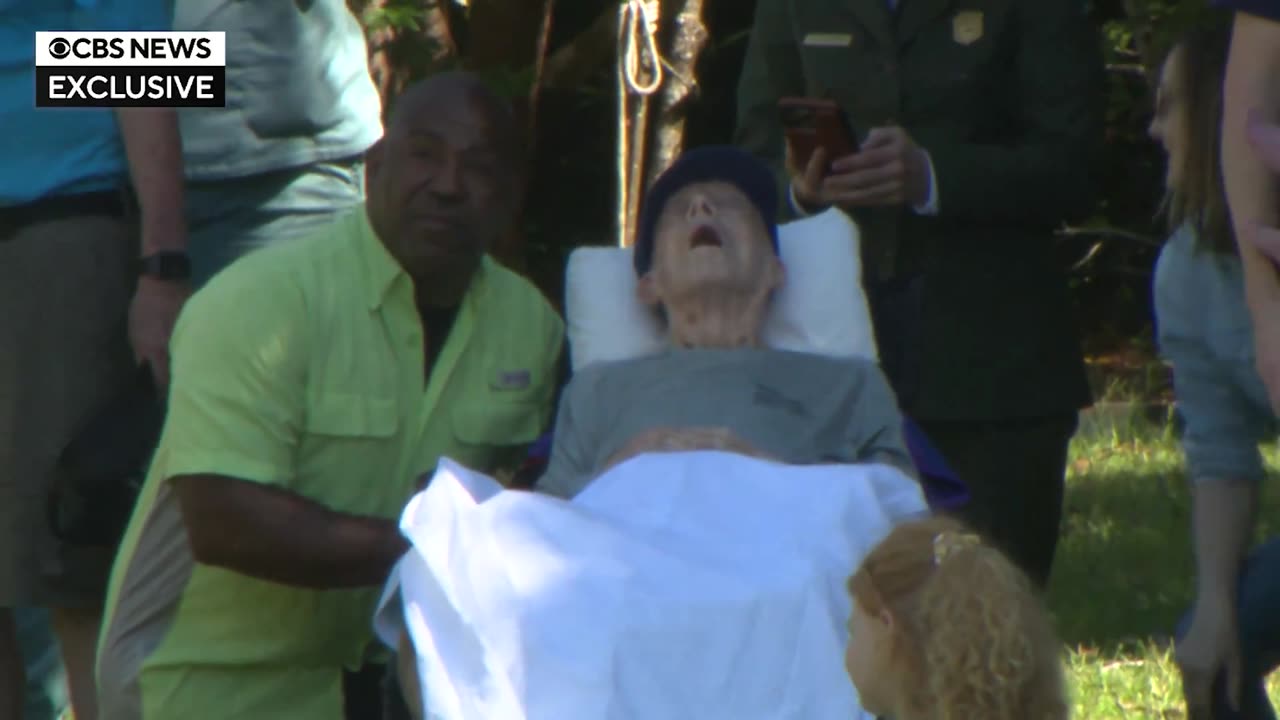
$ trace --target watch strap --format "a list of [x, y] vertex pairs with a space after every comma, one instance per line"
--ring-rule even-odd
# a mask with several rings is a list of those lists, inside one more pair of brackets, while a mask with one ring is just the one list
[[138, 260], [137, 270], [139, 275], [163, 280], [182, 281], [190, 279], [191, 275], [191, 265], [189, 257], [184, 251], [161, 251], [143, 257]]

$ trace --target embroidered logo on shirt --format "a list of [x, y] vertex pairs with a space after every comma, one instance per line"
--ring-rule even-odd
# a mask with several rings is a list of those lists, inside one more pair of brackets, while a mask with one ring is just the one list
[[792, 415], [801, 416], [807, 416], [808, 412], [803, 403], [797, 400], [788, 397], [773, 388], [757, 383], [754, 391], [753, 404], [782, 409]]
[[982, 11], [972, 10], [964, 10], [956, 13], [953, 19], [953, 38], [956, 43], [967, 46], [976, 42], [984, 36], [984, 16]]
[[505, 390], [514, 390], [525, 389], [529, 387], [531, 383], [531, 374], [529, 370], [525, 369], [519, 370], [511, 370], [499, 371], [494, 379], [493, 386], [498, 389]]

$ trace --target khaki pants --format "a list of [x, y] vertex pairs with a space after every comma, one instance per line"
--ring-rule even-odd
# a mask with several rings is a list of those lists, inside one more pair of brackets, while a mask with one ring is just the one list
[[127, 337], [128, 308], [133, 289], [132, 260], [137, 257], [137, 237], [130, 218], [117, 214], [64, 212], [0, 222], [0, 607], [95, 608], [101, 603], [112, 558], [108, 549], [70, 547], [54, 539], [47, 518], [47, 498], [57, 456], [84, 421], [132, 376], [133, 364]]

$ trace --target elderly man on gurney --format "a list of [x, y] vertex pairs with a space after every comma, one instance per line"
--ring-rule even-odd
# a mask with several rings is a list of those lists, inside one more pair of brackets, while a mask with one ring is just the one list
[[[561, 398], [549, 466], [531, 494], [507, 491], [508, 510], [493, 509], [478, 536], [464, 536], [441, 487], [466, 469], [442, 466], [431, 486], [411, 504], [402, 523], [428, 567], [412, 582], [407, 564], [388, 589], [380, 625], [395, 589], [404, 595], [404, 615], [417, 634], [379, 628], [384, 640], [399, 645], [403, 690], [418, 715], [423, 697], [439, 704], [426, 717], [614, 720], [665, 717], [781, 719], [771, 702], [809, 720], [857, 717], [856, 700], [843, 673], [843, 582], [864, 553], [897, 521], [928, 510], [903, 438], [903, 417], [874, 357], [781, 350], [767, 338], [771, 306], [785, 279], [775, 218], [776, 192], [770, 171], [750, 156], [730, 147], [687, 151], [648, 193], [633, 254], [636, 293], [665, 334], [665, 348], [627, 359], [580, 366]], [[704, 652], [711, 667], [736, 664], [738, 654], [759, 666], [696, 678], [675, 668], [692, 652]], [[577, 522], [601, 539], [553, 544], [554, 533]], [[499, 656], [506, 671], [478, 672], [477, 647]], [[855, 304], [858, 287], [853, 279], [825, 302]], [[564, 701], [528, 698], [549, 683], [559, 685]], [[645, 542], [631, 543], [627, 533], [658, 539], [656, 561]], [[418, 678], [437, 671], [436, 688], [418, 688]], [[783, 692], [831, 696], [777, 700]], [[695, 559], [675, 558], [687, 547], [697, 547]], [[759, 689], [771, 681], [783, 684], [776, 693]], [[716, 638], [739, 647], [719, 651]], [[662, 540], [669, 530], [684, 540]], [[564, 570], [578, 560], [586, 570]]]
[[[646, 452], [713, 449], [766, 457], [790, 464], [879, 462], [914, 472], [902, 435], [903, 422], [893, 393], [875, 361], [866, 357], [840, 358], [763, 347], [762, 335], [771, 300], [786, 278], [779, 256], [775, 185], [768, 169], [737, 149], [714, 147], [686, 152], [655, 184], [647, 196], [633, 253], [639, 298], [663, 320], [670, 346], [662, 353], [621, 362], [600, 364], [577, 373], [564, 392], [559, 409], [550, 464], [536, 489], [566, 498], [574, 496], [603, 471], [624, 460]], [[854, 286], [844, 296], [830, 297], [830, 304], [853, 303]]]

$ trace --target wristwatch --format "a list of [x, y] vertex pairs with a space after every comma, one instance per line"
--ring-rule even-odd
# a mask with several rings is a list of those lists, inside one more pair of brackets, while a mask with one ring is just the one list
[[185, 281], [191, 278], [191, 264], [188, 255], [181, 251], [161, 251], [138, 259], [138, 275], [147, 276], [157, 279], [169, 281]]

